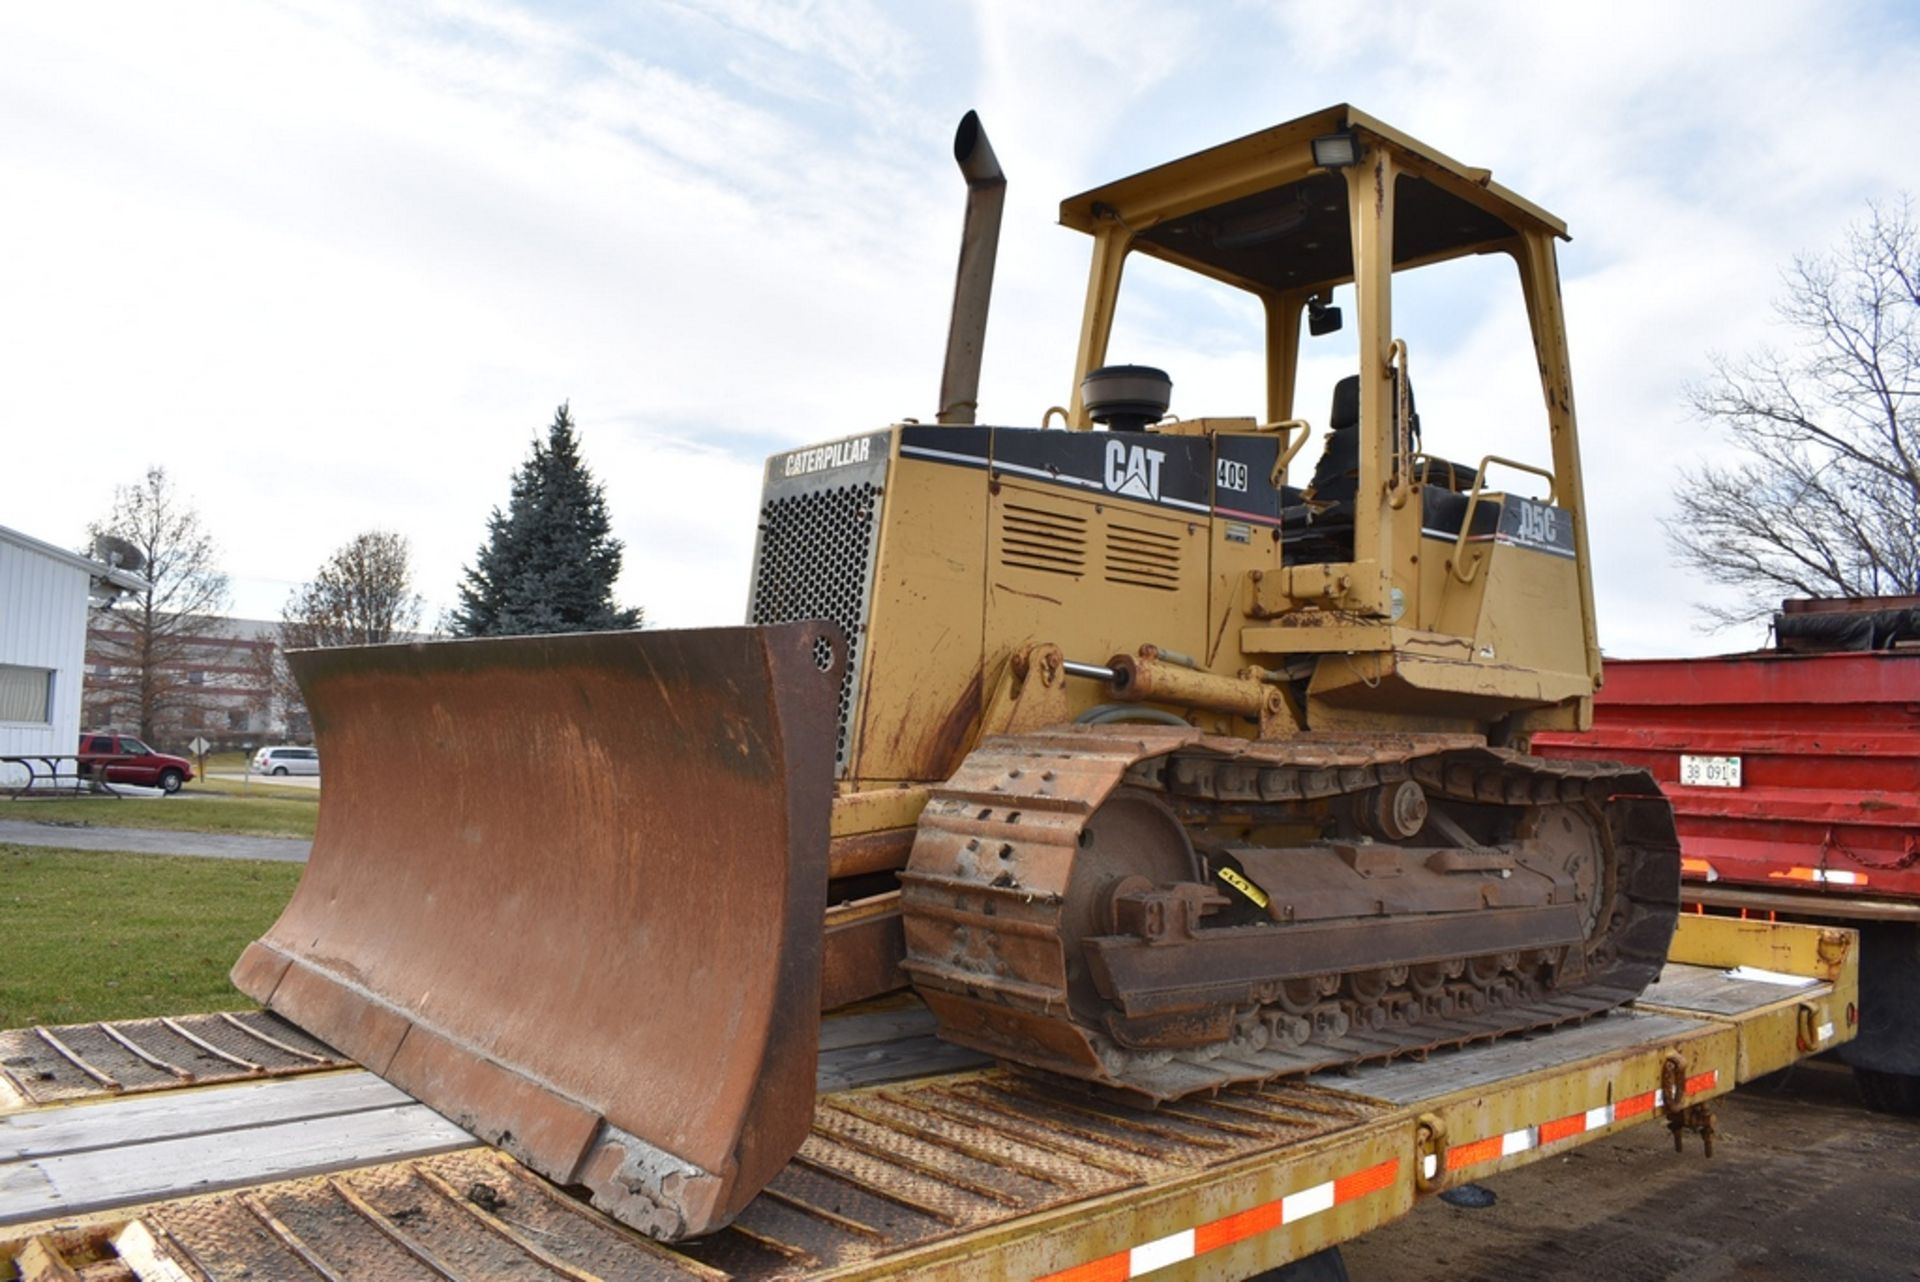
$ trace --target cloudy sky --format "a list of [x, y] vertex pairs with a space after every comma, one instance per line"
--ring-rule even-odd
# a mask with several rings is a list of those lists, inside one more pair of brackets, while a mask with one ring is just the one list
[[[1793, 253], [1832, 245], [1870, 199], [1920, 189], [1920, 8], [1909, 0], [1703, 3], [910, 3], [679, 0], [540, 3], [171, 2], [0, 6], [0, 523], [68, 546], [150, 462], [166, 465], [219, 539], [238, 614], [274, 618], [289, 591], [353, 533], [381, 526], [408, 536], [431, 615], [446, 605], [535, 433], [569, 399], [628, 552], [619, 595], [663, 626], [737, 622], [744, 605], [761, 459], [769, 452], [933, 412], [962, 197], [948, 145], [962, 111], [979, 108], [1011, 181], [982, 395], [985, 421], [1029, 424], [1068, 395], [1087, 243], [1054, 223], [1060, 197], [1338, 101], [1350, 101], [1496, 177], [1567, 219], [1575, 239], [1562, 249], [1605, 648], [1623, 656], [1734, 648], [1757, 634], [1701, 634], [1690, 606], [1708, 590], [1672, 564], [1660, 530], [1676, 468], [1717, 448], [1681, 401], [1712, 353], [1766, 340], [1781, 267]], [[1516, 299], [1474, 263], [1432, 282], [1405, 313], [1430, 446], [1459, 455], [1539, 419]], [[1141, 270], [1111, 355], [1168, 367], [1179, 413], [1257, 413], [1257, 328], [1238, 300]]]

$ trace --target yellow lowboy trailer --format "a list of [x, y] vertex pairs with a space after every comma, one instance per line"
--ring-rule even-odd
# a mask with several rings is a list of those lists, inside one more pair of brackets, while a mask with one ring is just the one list
[[[825, 1086], [861, 1078], [844, 1065], [866, 1062], [883, 1084], [821, 1090], [810, 1135], [794, 1159], [725, 1231], [671, 1248], [644, 1237], [441, 1122], [413, 1142], [431, 1155], [381, 1162], [396, 1150], [328, 1160], [322, 1138], [372, 1115], [372, 1106], [248, 1131], [228, 1106], [244, 1092], [289, 1091], [294, 1081], [162, 1090], [108, 1101], [20, 1107], [0, 1114], [0, 1258], [26, 1279], [431, 1278], [664, 1278], [1227, 1279], [1247, 1277], [1342, 1243], [1404, 1215], [1424, 1196], [1534, 1162], [1637, 1124], [1662, 1123], [1711, 1147], [1713, 1101], [1738, 1085], [1851, 1038], [1857, 1019], [1856, 936], [1847, 930], [1686, 916], [1659, 981], [1633, 1006], [1552, 1031], [1282, 1084], [1241, 1086], [1147, 1111], [1042, 1077], [996, 1068], [915, 1074], [914, 1055], [932, 1054], [916, 1006], [827, 1020], [822, 1039]], [[370, 1075], [321, 1069], [296, 1081], [389, 1090]], [[877, 1021], [898, 1035], [862, 1046], [834, 1031]], [[72, 1053], [80, 1035], [47, 1029]], [[148, 1129], [113, 1125], [138, 1111]], [[156, 1191], [166, 1170], [179, 1188]]]

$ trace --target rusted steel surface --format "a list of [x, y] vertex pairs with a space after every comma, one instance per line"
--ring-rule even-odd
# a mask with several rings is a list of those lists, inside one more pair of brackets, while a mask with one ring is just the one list
[[908, 982], [898, 966], [906, 953], [897, 890], [829, 908], [826, 913], [823, 947], [820, 1010], [831, 1010], [905, 987]]
[[836, 1095], [801, 1115], [810, 1123], [799, 1151], [726, 1230], [669, 1248], [633, 1232], [493, 1150], [471, 1150], [148, 1206], [133, 1218], [48, 1239], [67, 1261], [98, 1266], [122, 1254], [115, 1243], [137, 1243], [190, 1279], [569, 1279], [770, 1279], [858, 1266], [1064, 1205], [1133, 1189], [1361, 1127], [1383, 1116], [1383, 1106], [1306, 1085], [1235, 1089], [1210, 1100], [1151, 1111], [1098, 1101], [1058, 1083], [992, 1071]]
[[[1595, 726], [1589, 734], [1540, 734], [1534, 748], [1543, 755], [1615, 760], [1645, 769], [1657, 779], [1674, 807], [1689, 881], [1762, 887], [1812, 897], [1807, 910], [1819, 911], [1819, 899], [1920, 897], [1920, 652], [1766, 653], [1701, 658], [1610, 661], [1595, 703]], [[1684, 786], [1680, 781], [1682, 755], [1740, 758], [1738, 787]]]
[[312, 857], [291, 905], [234, 968], [236, 985], [456, 1122], [561, 1183], [582, 1185], [611, 1214], [663, 1239], [707, 1232], [731, 1220], [804, 1139], [813, 1096], [835, 717], [845, 643], [830, 624], [569, 636], [316, 651], [292, 656], [329, 769]]
[[199, 1084], [270, 1077], [350, 1066], [352, 1062], [269, 1011], [249, 1011], [7, 1030], [0, 1030], [0, 1070], [30, 1104], [65, 1102], [89, 1096], [145, 1092]]
[[[1546, 762], [1455, 736], [1265, 741], [1211, 740], [1192, 730], [1134, 726], [1060, 730], [988, 739], [927, 805], [910, 868], [902, 875], [909, 973], [950, 1040], [1007, 1059], [1162, 1100], [1349, 1063], [1385, 1059], [1578, 1020], [1633, 999], [1657, 973], [1677, 916], [1678, 856], [1670, 812], [1645, 773], [1583, 762]], [[1357, 833], [1361, 825], [1413, 824], [1405, 844]], [[1410, 782], [1421, 792], [1419, 806], [1398, 794]]]
[[911, 826], [832, 838], [829, 848], [829, 877], [834, 880], [880, 872], [896, 871], [906, 865], [916, 831]]

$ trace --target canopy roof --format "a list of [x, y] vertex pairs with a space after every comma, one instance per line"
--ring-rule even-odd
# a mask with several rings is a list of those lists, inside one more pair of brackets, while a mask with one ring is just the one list
[[1491, 180], [1490, 171], [1466, 166], [1344, 103], [1144, 171], [1062, 201], [1061, 223], [1092, 234], [1104, 220], [1116, 218], [1136, 235], [1132, 247], [1257, 293], [1314, 292], [1350, 280], [1353, 274], [1347, 183], [1343, 173], [1314, 166], [1310, 144], [1314, 138], [1351, 130], [1364, 148], [1382, 148], [1392, 155], [1399, 175], [1395, 191], [1393, 255], [1395, 268], [1493, 249], [1526, 230], [1566, 237], [1563, 221]]

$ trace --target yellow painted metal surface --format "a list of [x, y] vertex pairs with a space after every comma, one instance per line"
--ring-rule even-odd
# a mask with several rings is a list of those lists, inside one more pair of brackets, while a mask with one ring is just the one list
[[[1128, 257], [1138, 250], [1251, 291], [1266, 313], [1266, 414], [1245, 416], [1246, 406], [1190, 406], [1168, 435], [1272, 442], [1271, 478], [1289, 449], [1294, 485], [1311, 475], [1313, 428], [1292, 418], [1304, 305], [1326, 282], [1253, 281], [1222, 270], [1219, 249], [1155, 235], [1170, 219], [1232, 217], [1233, 201], [1271, 198], [1300, 182], [1327, 193], [1350, 274], [1358, 353], [1359, 475], [1351, 556], [1334, 564], [1286, 564], [1279, 530], [1233, 516], [1230, 500], [1192, 514], [994, 467], [943, 465], [925, 445], [904, 453], [900, 426], [887, 435], [888, 467], [878, 490], [876, 560], [842, 794], [945, 778], [980, 737], [989, 711], [1010, 725], [1011, 659], [1034, 646], [1054, 646], [1064, 658], [1094, 665], [1149, 644], [1186, 653], [1217, 676], [1317, 663], [1308, 697], [1268, 728], [1518, 732], [1585, 719], [1597, 666], [1571, 390], [1552, 241], [1565, 230], [1558, 220], [1467, 166], [1356, 110], [1341, 105], [1068, 199], [1061, 219], [1094, 237], [1068, 426], [1093, 426], [1077, 391], [1083, 374], [1104, 362]], [[1475, 483], [1415, 455], [1394, 373], [1420, 358], [1397, 339], [1392, 308], [1396, 272], [1490, 250], [1513, 258], [1539, 367], [1555, 513], [1574, 527], [1574, 557], [1477, 538], [1468, 543], [1424, 534], [1425, 489]], [[845, 798], [836, 810], [836, 835], [893, 827], [906, 807]], [[1361, 162], [1337, 172], [1314, 167], [1311, 140], [1345, 129], [1362, 143]], [[1077, 678], [1046, 687], [1049, 708], [1078, 714], [1106, 698], [1096, 683]], [[1212, 732], [1255, 734], [1254, 721], [1160, 702]], [[1461, 211], [1484, 222], [1464, 233], [1437, 211], [1435, 190]], [[1489, 491], [1477, 497], [1483, 511], [1512, 498]], [[1392, 247], [1407, 239], [1419, 248], [1396, 262]]]
[[[1071, 657], [1098, 664], [1147, 642], [1195, 656], [1206, 652], [1209, 541], [1204, 521], [1169, 515], [1164, 509], [1113, 497], [1083, 500], [1054, 488], [1001, 480], [992, 501], [986, 622], [990, 638], [1045, 637]], [[1058, 544], [1079, 547], [1080, 567], [1074, 575], [1040, 568], [1038, 559], [1022, 554], [1026, 530], [1055, 529]], [[1097, 688], [1082, 683], [1089, 706], [1096, 699]]]
[[1669, 950], [1669, 960], [1701, 966], [1725, 968], [1752, 966], [1787, 974], [1816, 976], [1837, 984], [1852, 983], [1857, 991], [1857, 931], [1830, 927], [1808, 926], [1689, 913], [1682, 916]]
[[893, 431], [871, 607], [867, 621], [868, 657], [862, 677], [849, 775], [859, 780], [935, 780], [950, 775], [974, 740], [983, 706], [983, 620], [986, 616], [987, 476], [983, 471], [945, 466], [898, 456], [900, 431]]
[[[1785, 974], [1817, 977], [1823, 982], [1803, 989], [1783, 988], [1778, 1001], [1722, 1018], [1738, 1038], [1737, 1079], [1744, 1083], [1855, 1038], [1858, 1030], [1858, 935], [1850, 929], [1801, 925], [1786, 926], [1762, 921], [1684, 913], [1668, 954], [1673, 961], [1724, 970], [1745, 966]], [[1639, 1004], [1648, 1009], [1671, 1010], [1656, 990]]]
[[926, 802], [928, 789], [923, 785], [874, 787], [862, 791], [851, 787], [837, 793], [833, 800], [830, 823], [832, 836], [849, 836], [914, 826]]
[[1468, 166], [1355, 108], [1342, 104], [1281, 124], [1066, 199], [1060, 206], [1061, 224], [1093, 234], [1114, 220], [1140, 230], [1155, 222], [1254, 193], [1306, 176], [1313, 168], [1309, 146], [1311, 139], [1352, 127], [1393, 148], [1399, 162], [1446, 183], [1451, 191], [1516, 226], [1555, 236], [1566, 236], [1566, 225], [1554, 215], [1490, 179], [1489, 170]]
[[[1150, 1190], [1117, 1192], [960, 1241], [824, 1276], [839, 1279], [915, 1278], [936, 1282], [973, 1282], [977, 1279], [1024, 1279], [1077, 1282], [1128, 1275], [1116, 1257], [1139, 1257], [1143, 1264], [1165, 1259], [1155, 1278], [1244, 1278], [1335, 1245], [1396, 1219], [1411, 1209], [1415, 1195], [1406, 1168], [1404, 1137], [1394, 1127], [1375, 1125], [1353, 1135], [1314, 1140], [1288, 1149], [1283, 1160], [1267, 1153], [1176, 1180]], [[1331, 1201], [1343, 1180], [1353, 1192], [1346, 1201]], [[1284, 1209], [1291, 1200], [1300, 1218], [1288, 1221]]]
[[[1293, 417], [1302, 310], [1309, 296], [1339, 284], [1352, 284], [1359, 356], [1359, 477], [1351, 558], [1335, 565], [1281, 565], [1278, 543], [1227, 541], [1221, 518], [1213, 521], [1208, 645], [1191, 651], [1224, 673], [1281, 654], [1325, 656], [1305, 715], [1309, 727], [1464, 729], [1510, 721], [1514, 731], [1585, 723], [1599, 669], [1572, 391], [1553, 242], [1567, 230], [1558, 219], [1467, 165], [1343, 104], [1123, 179], [1062, 202], [1061, 221], [1095, 237], [1068, 425], [1092, 427], [1077, 390], [1087, 372], [1105, 362], [1126, 256], [1139, 251], [1250, 291], [1267, 313], [1267, 420]], [[1422, 537], [1423, 485], [1410, 482], [1393, 370], [1408, 363], [1392, 319], [1394, 273], [1472, 253], [1503, 252], [1515, 261], [1540, 373], [1552, 508], [1573, 528], [1573, 557], [1561, 558], [1530, 548]], [[1362, 146], [1361, 161], [1334, 175], [1343, 184], [1352, 271], [1329, 280], [1262, 282], [1228, 268], [1217, 246], [1153, 235], [1155, 228], [1198, 216], [1230, 219], [1237, 204], [1327, 176], [1312, 160], [1314, 138], [1350, 132]], [[1461, 238], [1400, 197], [1408, 184], [1439, 190], [1489, 216], [1493, 239]], [[1453, 657], [1400, 652], [1401, 627], [1448, 638], [1464, 652]], [[1392, 248], [1411, 235], [1427, 248], [1395, 262]], [[1030, 640], [1060, 640], [1036, 617]], [[1372, 662], [1352, 662], [1354, 652], [1393, 654]], [[1141, 634], [1140, 640], [1173, 645], [1164, 635]]]
[[1851, 1006], [1857, 1014], [1857, 1006], [1822, 985], [1819, 991], [1787, 997], [1773, 1005], [1729, 1022], [1737, 1037], [1736, 1079], [1740, 1082], [1753, 1080], [1853, 1038], [1857, 1031], [1857, 1018], [1850, 1022], [1846, 1013]]
[[1499, 1083], [1495, 1088], [1463, 1091], [1428, 1103], [1424, 1113], [1440, 1120], [1445, 1141], [1431, 1177], [1435, 1191], [1531, 1163], [1541, 1157], [1664, 1115], [1659, 1098], [1667, 1058], [1678, 1056], [1684, 1080], [1697, 1083], [1685, 1098], [1696, 1103], [1731, 1090], [1737, 1081], [1738, 1037], [1733, 1026], [1697, 1019], [1684, 1033], [1571, 1067], [1548, 1070]]

